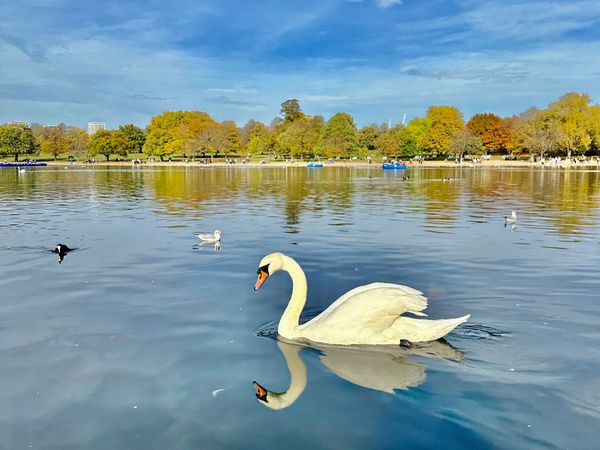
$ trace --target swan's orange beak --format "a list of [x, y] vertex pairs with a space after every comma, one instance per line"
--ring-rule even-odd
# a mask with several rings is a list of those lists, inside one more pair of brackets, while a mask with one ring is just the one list
[[268, 272], [261, 270], [259, 270], [257, 279], [255, 285], [254, 290], [258, 290], [264, 282], [265, 282], [269, 275]]
[[253, 387], [255, 388], [256, 392], [256, 397], [260, 400], [267, 402], [267, 396], [268, 392], [260, 385], [255, 381], [253, 381]]

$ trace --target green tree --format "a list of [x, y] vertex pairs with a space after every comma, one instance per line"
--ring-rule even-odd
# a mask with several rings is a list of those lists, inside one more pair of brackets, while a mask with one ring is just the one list
[[119, 127], [119, 131], [124, 135], [129, 142], [129, 148], [131, 153], [141, 153], [146, 140], [146, 133], [141, 128], [136, 126], [133, 124], [124, 124]]
[[352, 117], [350, 114], [339, 112], [332, 116], [322, 130], [317, 147], [320, 153], [328, 157], [352, 156], [358, 151], [358, 145], [357, 130]]
[[120, 130], [112, 130], [111, 133], [111, 141], [114, 153], [124, 158], [133, 151], [132, 143], [124, 132]]
[[9, 124], [0, 125], [0, 155], [14, 155], [14, 160], [18, 162], [19, 155], [24, 154], [34, 155], [38, 153], [40, 148], [38, 141], [36, 139], [30, 126], [24, 123], [19, 122], [7, 123]]
[[249, 142], [246, 147], [246, 152], [249, 154], [254, 155], [258, 155], [264, 153], [265, 149], [264, 143], [262, 141], [258, 135], [254, 135]]
[[302, 111], [300, 107], [299, 101], [296, 99], [288, 99], [281, 104], [281, 113], [283, 116], [285, 122], [292, 122], [296, 120], [300, 119], [304, 117], [304, 113]]
[[322, 117], [318, 116], [311, 118], [305, 117], [294, 122], [284, 129], [285, 130], [277, 136], [277, 144], [281, 154], [288, 154], [295, 157], [303, 157], [306, 155], [315, 155], [315, 148], [319, 138], [322, 129], [324, 125]]
[[115, 152], [115, 148], [114, 144], [113, 135], [109, 130], [99, 130], [91, 136], [89, 141], [88, 148], [88, 154], [91, 158], [97, 155], [101, 155], [105, 156], [107, 161], [109, 160], [110, 156]]
[[358, 146], [367, 150], [372, 151], [376, 149], [376, 139], [380, 136], [381, 132], [375, 124], [370, 125], [362, 128], [361, 129], [358, 134]]
[[447, 153], [451, 141], [455, 133], [464, 127], [462, 115], [456, 107], [450, 106], [433, 106], [428, 109], [426, 117], [428, 124], [427, 128], [420, 137], [418, 144], [426, 152], [436, 155], [443, 155]]

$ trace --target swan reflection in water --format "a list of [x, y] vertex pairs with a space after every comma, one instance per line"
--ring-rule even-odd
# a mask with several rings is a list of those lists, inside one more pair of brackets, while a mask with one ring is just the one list
[[[320, 362], [333, 373], [343, 379], [359, 386], [393, 394], [395, 389], [404, 390], [420, 385], [426, 378], [426, 365], [419, 361], [409, 359], [408, 356], [433, 357], [463, 363], [464, 354], [443, 340], [439, 340], [412, 346], [408, 348], [392, 346], [309, 346], [320, 351]], [[279, 393], [270, 391], [254, 380], [253, 385], [256, 392], [256, 397], [262, 405], [275, 410], [283, 409], [293, 404], [303, 392], [307, 384], [307, 369], [298, 352], [309, 345], [285, 342], [278, 339], [277, 344], [286, 361], [291, 378], [289, 387], [285, 392]]]

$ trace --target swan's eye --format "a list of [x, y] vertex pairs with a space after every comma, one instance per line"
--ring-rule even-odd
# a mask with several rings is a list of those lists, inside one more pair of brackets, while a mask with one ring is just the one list
[[270, 264], [266, 264], [266, 265], [259, 267], [257, 271], [257, 274], [261, 274], [259, 273], [264, 272], [268, 275], [269, 275], [269, 269], [268, 271], [269, 265]]

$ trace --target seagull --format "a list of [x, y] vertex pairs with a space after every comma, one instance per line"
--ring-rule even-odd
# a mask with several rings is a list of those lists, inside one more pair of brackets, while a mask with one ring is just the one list
[[504, 217], [505, 221], [505, 225], [512, 224], [516, 224], [517, 222], [517, 213], [516, 211], [512, 211], [511, 214], [511, 216], [506, 216]]
[[194, 235], [203, 242], [212, 242], [216, 243], [220, 242], [221, 236], [221, 231], [217, 229], [211, 234], [203, 234], [199, 233]]
[[65, 244], [61, 244], [59, 243], [54, 250], [54, 252], [58, 254], [59, 258], [59, 264], [62, 262], [65, 256], [71, 249]]

